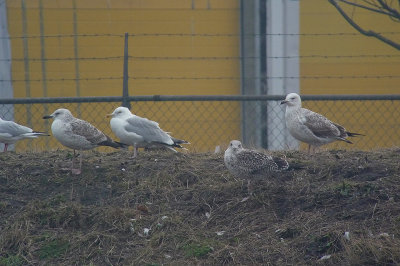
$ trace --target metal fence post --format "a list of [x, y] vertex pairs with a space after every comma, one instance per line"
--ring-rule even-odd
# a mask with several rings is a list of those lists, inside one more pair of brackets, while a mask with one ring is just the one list
[[[48, 96], [47, 89], [47, 77], [46, 60], [45, 39], [44, 34], [45, 36], [44, 25], [44, 13], [43, 0], [39, 0], [39, 13], [40, 27], [40, 31], [41, 37], [40, 35], [41, 55], [41, 63], [43, 91], [43, 97], [47, 97]], [[51, 148], [50, 147], [50, 140], [49, 138], [45, 138], [45, 144], [47, 149]], [[45, 115], [49, 113], [48, 106], [47, 104], [43, 104], [44, 111]], [[50, 122], [47, 118], [44, 122], [45, 126], [45, 128], [49, 128]]]
[[127, 33], [125, 33], [124, 46], [124, 54], [123, 73], [123, 90], [122, 95], [123, 99], [122, 102], [122, 106], [127, 107], [129, 110], [131, 107], [129, 99], [128, 82], [128, 61], [129, 57], [128, 52], [128, 40], [129, 34]]
[[[23, 41], [24, 61], [25, 83], [25, 89], [26, 97], [30, 98], [31, 96], [30, 83], [30, 73], [29, 54], [28, 35], [28, 30], [27, 9], [25, 1], [27, 0], [22, 0], [21, 4], [22, 14], [22, 23]], [[32, 120], [31, 122], [32, 116], [31, 105], [27, 104], [26, 108], [27, 118], [27, 126], [32, 127]], [[29, 140], [28, 143], [28, 147], [31, 148], [31, 140]]]
[[[78, 33], [78, 11], [76, 3], [76, 0], [72, 0], [73, 8], [73, 22], [74, 42], [74, 53], [75, 61], [74, 59], [75, 65], [75, 75], [76, 83], [75, 81], [76, 87], [76, 96], [79, 97], [81, 96], [80, 85], [80, 79], [79, 54]], [[79, 103], [77, 107], [78, 116], [81, 117], [81, 107]]]

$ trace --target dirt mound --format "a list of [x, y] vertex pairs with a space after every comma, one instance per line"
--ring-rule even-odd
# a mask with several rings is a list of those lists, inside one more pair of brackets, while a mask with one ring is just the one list
[[390, 149], [370, 152], [352, 151], [328, 151], [312, 155], [290, 151], [285, 153], [291, 166], [288, 171], [276, 173], [262, 180], [254, 181], [254, 195], [247, 199], [246, 182], [230, 175], [224, 166], [222, 154], [175, 154], [168, 152], [141, 152], [138, 158], [130, 159], [131, 153], [124, 151], [112, 153], [85, 152], [82, 176], [75, 176], [62, 170], [73, 156], [69, 151], [17, 154], [11, 152], [0, 154], [0, 265], [107, 265], [160, 265], [164, 264], [179, 265], [285, 264], [370, 265], [395, 265], [400, 263], [400, 149]]

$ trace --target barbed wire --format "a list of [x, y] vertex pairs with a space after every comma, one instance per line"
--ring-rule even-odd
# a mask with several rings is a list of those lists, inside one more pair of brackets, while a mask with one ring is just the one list
[[42, 81], [50, 82], [69, 81], [90, 81], [109, 80], [121, 80], [124, 78], [122, 77], [97, 77], [95, 78], [50, 78], [45, 80], [41, 79], [0, 79], [0, 82], [44, 82]]
[[[325, 75], [323, 76], [286, 76], [264, 77], [244, 77], [247, 79], [258, 79], [262, 80], [277, 79], [335, 79], [400, 79], [400, 76], [392, 75], [365, 75], [335, 76], [331, 76]], [[50, 78], [45, 80], [41, 79], [0, 79], [0, 82], [42, 82], [44, 81], [48, 82], [69, 81], [88, 81], [111, 80], [122, 80], [124, 77], [94, 77], [90, 78]], [[140, 77], [128, 77], [128, 79], [133, 80], [240, 80], [240, 76], [230, 76], [208, 77], [163, 77], [157, 76], [153, 77], [149, 76], [144, 76]]]
[[[260, 56], [239, 56], [223, 57], [219, 56], [209, 57], [185, 57], [181, 56], [169, 57], [168, 56], [164, 57], [153, 57], [133, 56], [129, 56], [130, 59], [147, 60], [228, 60], [251, 59], [260, 59]], [[400, 54], [393, 55], [387, 54], [382, 54], [372, 55], [365, 54], [361, 55], [304, 55], [282, 56], [266, 56], [265, 59], [279, 59], [312, 58], [327, 58], [325, 59], [332, 58], [369, 58], [367, 57], [376, 58], [381, 58], [400, 57]]]
[[[254, 34], [246, 34], [218, 33], [211, 34], [209, 33], [128, 33], [128, 36], [132, 38], [133, 37], [237, 37], [244, 36], [242, 37], [265, 36], [290, 36], [321, 37], [334, 36], [332, 37], [341, 36], [365, 36], [357, 32], [335, 32], [331, 33], [276, 33]], [[105, 34], [96, 33], [94, 34], [70, 34], [36, 35], [26, 35], [14, 36], [0, 37], [0, 39], [23, 39], [46, 38], [64, 38], [87, 37], [124, 37], [126, 34], [113, 34], [109, 33]], [[400, 32], [379, 32], [379, 34], [391, 35], [395, 35], [400, 34]]]
[[[253, 34], [246, 34], [240, 35], [242, 34], [219, 33], [212, 34], [206, 33], [202, 34], [194, 33], [143, 33], [129, 34], [129, 36], [134, 37], [152, 37], [156, 36], [163, 37], [176, 37], [174, 36], [181, 37], [236, 37], [243, 36], [247, 37], [258, 36], [365, 36], [357, 32], [350, 33], [346, 32], [337, 32], [335, 33], [275, 33]], [[391, 35], [400, 34], [400, 32], [381, 32], [377, 34], [384, 34]]]
[[22, 58], [2, 59], [0, 59], [0, 61], [26, 61], [24, 60], [33, 61], [64, 61], [83, 60], [110, 60], [121, 59], [125, 57], [123, 56], [110, 56], [106, 57], [74, 57], [54, 58], [26, 58], [28, 59]]
[[[174, 57], [166, 56], [128, 56], [129, 59], [142, 60], [229, 60], [252, 59], [259, 59], [262, 57], [256, 56], [246, 56], [242, 57], [238, 56], [222, 57], [223, 56], [201, 57], [195, 57], [173, 56]], [[400, 54], [392, 54], [394, 55], [386, 54], [369, 54], [364, 54], [360, 55], [304, 55], [282, 56], [266, 56], [265, 59], [280, 59], [313, 58], [326, 59], [335, 58], [339, 59], [354, 58], [383, 58], [400, 57]], [[108, 56], [106, 57], [75, 57], [53, 58], [20, 58], [4, 59], [0, 59], [0, 61], [26, 61], [24, 60], [33, 61], [62, 61], [85, 60], [119, 60], [124, 58], [124, 56]]]
[[[400, 78], [400, 76], [390, 75], [376, 75], [372, 76], [364, 75], [356, 76], [358, 75], [344, 76], [330, 76], [324, 75], [326, 76], [286, 76], [264, 77], [243, 77], [249, 79], [267, 79], [265, 80], [272, 79], [396, 79]], [[241, 77], [224, 76], [226, 77], [156, 77], [144, 76], [142, 77], [129, 77], [129, 79], [136, 80], [239, 80]]]
[[0, 39], [26, 39], [45, 38], [65, 38], [84, 37], [123, 37], [126, 35], [122, 34], [56, 34], [52, 35], [26, 35], [16, 36], [0, 37]]

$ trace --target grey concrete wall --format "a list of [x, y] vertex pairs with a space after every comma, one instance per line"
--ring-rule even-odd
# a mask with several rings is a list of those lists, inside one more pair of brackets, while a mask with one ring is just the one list
[[[11, 79], [11, 50], [9, 37], [8, 30], [7, 15], [7, 11], [6, 2], [0, 0], [0, 63], [0, 98], [13, 98], [13, 89]], [[13, 120], [14, 116], [14, 110], [13, 105], [0, 105], [0, 115], [3, 119], [8, 120]], [[0, 150], [2, 151], [5, 145], [0, 144]], [[9, 148], [11, 151], [14, 147], [10, 146]]]
[[[299, 76], [299, 2], [292, 0], [241, 0], [241, 71], [242, 76], [241, 93], [245, 95], [285, 95], [289, 92], [299, 92], [299, 79], [289, 78]], [[257, 102], [244, 102], [242, 106], [242, 139], [245, 145], [249, 146], [266, 148], [272, 150], [279, 150], [289, 148], [297, 148], [298, 144], [290, 135], [285, 126], [284, 115], [285, 109], [277, 106], [278, 102], [265, 103]]]

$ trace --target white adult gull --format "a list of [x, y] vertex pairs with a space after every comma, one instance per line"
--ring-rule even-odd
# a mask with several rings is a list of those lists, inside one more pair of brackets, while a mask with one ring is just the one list
[[7, 121], [0, 118], [0, 143], [4, 143], [4, 148], [3, 152], [6, 152], [9, 144], [14, 144], [18, 141], [24, 139], [32, 138], [36, 138], [39, 136], [49, 136], [47, 133], [43, 132], [34, 131], [30, 128], [22, 125], [20, 125], [12, 121]]
[[289, 93], [286, 97], [280, 104], [286, 104], [286, 110], [285, 115], [286, 125], [291, 135], [298, 140], [309, 144], [308, 148], [308, 152], [310, 152], [311, 146], [317, 147], [326, 144], [339, 140], [351, 144], [353, 143], [347, 139], [347, 137], [364, 136], [363, 134], [349, 132], [342, 126], [331, 121], [322, 115], [301, 107], [301, 99], [299, 95], [295, 93]]
[[110, 124], [111, 128], [115, 135], [119, 138], [121, 142], [127, 145], [132, 145], [134, 148], [134, 157], [137, 157], [137, 148], [156, 145], [157, 146], [164, 146], [175, 152], [177, 151], [173, 148], [184, 148], [179, 144], [190, 144], [184, 140], [177, 139], [169, 135], [169, 133], [162, 130], [157, 122], [132, 114], [128, 108], [124, 107], [117, 107], [112, 114], [106, 116], [111, 117]]
[[232, 140], [229, 145], [224, 155], [224, 161], [226, 166], [230, 173], [237, 177], [249, 180], [247, 185], [250, 194], [250, 182], [251, 178], [259, 176], [264, 177], [268, 175], [269, 173], [282, 171], [288, 169], [289, 165], [285, 158], [273, 156], [253, 150], [243, 148], [241, 142], [237, 140]]
[[[109, 146], [115, 148], [120, 148], [124, 146], [123, 144], [116, 142], [88, 122], [74, 117], [68, 109], [56, 109], [51, 115], [44, 116], [43, 119], [47, 119], [54, 118], [51, 128], [54, 137], [63, 145], [74, 150], [74, 155], [76, 150], [87, 150], [102, 146]], [[74, 169], [73, 163], [74, 159], [72, 159], [72, 165], [70, 170], [74, 174], [80, 174], [82, 165], [82, 156], [81, 154], [80, 159], [79, 169]]]

